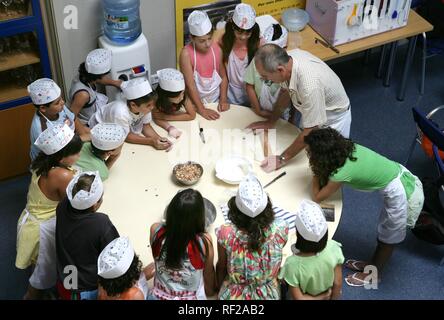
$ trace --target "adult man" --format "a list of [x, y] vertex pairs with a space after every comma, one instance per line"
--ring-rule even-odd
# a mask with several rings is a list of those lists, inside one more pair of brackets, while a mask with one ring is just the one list
[[301, 125], [302, 131], [295, 140], [280, 156], [272, 155], [265, 159], [261, 165], [267, 173], [280, 168], [287, 162], [305, 148], [304, 136], [308, 135], [313, 128], [330, 126], [338, 131], [345, 137], [349, 137], [351, 121], [350, 101], [338, 76], [320, 59], [305, 51], [296, 49], [289, 56], [285, 50], [275, 44], [267, 44], [259, 48], [255, 56], [256, 69], [264, 80], [279, 83], [283, 89], [273, 109], [273, 115], [269, 120], [252, 123], [248, 128], [253, 129], [268, 129], [273, 127], [288, 104], [290, 99], [293, 105], [301, 114]]

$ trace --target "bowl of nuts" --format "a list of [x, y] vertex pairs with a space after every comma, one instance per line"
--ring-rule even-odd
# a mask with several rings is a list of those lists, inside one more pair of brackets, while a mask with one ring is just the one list
[[203, 174], [203, 167], [199, 164], [195, 162], [190, 161], [183, 163], [177, 164], [173, 169], [173, 175], [178, 182], [184, 185], [194, 185], [200, 179]]

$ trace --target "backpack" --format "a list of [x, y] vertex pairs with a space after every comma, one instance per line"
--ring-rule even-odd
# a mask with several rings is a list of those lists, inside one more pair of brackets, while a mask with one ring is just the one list
[[441, 187], [437, 180], [428, 178], [422, 179], [424, 193], [425, 197], [423, 209], [420, 214], [414, 227], [412, 230], [413, 234], [418, 238], [422, 240], [436, 245], [440, 245], [444, 244], [444, 207], [441, 203], [439, 196], [439, 191]]

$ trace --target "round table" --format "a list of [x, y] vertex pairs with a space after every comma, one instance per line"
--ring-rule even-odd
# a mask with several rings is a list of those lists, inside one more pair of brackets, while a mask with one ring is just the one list
[[[175, 126], [183, 131], [182, 135], [175, 143], [171, 152], [159, 151], [150, 146], [137, 145], [125, 143], [120, 157], [111, 169], [109, 178], [104, 183], [105, 188], [103, 202], [99, 211], [108, 214], [121, 236], [128, 236], [135, 250], [145, 265], [153, 261], [149, 240], [150, 225], [162, 221], [165, 207], [179, 190], [187, 188], [176, 183], [172, 176], [172, 169], [175, 164], [191, 160], [199, 162], [204, 168], [203, 177], [191, 187], [201, 192], [203, 196], [211, 200], [217, 209], [217, 218], [208, 230], [212, 236], [215, 250], [215, 263], [217, 259], [217, 244], [214, 229], [225, 222], [220, 206], [236, 193], [238, 186], [228, 184], [215, 177], [215, 164], [218, 159], [229, 154], [241, 154], [251, 159], [255, 173], [264, 185], [284, 171], [286, 175], [271, 185], [266, 190], [274, 205], [294, 213], [302, 199], [311, 199], [311, 172], [305, 152], [299, 154], [280, 170], [267, 174], [260, 167], [260, 161], [263, 157], [263, 133], [245, 132], [244, 128], [252, 122], [263, 120], [253, 112], [250, 108], [232, 105], [230, 110], [221, 114], [220, 120], [208, 121], [198, 115], [195, 120], [186, 122], [174, 122]], [[269, 140], [273, 154], [279, 154], [289, 146], [300, 132], [298, 128], [283, 120], [279, 120], [275, 130], [269, 130]], [[332, 237], [340, 220], [342, 209], [342, 196], [340, 190], [326, 202], [335, 206], [335, 222], [329, 222], [329, 236]], [[289, 231], [289, 239], [284, 249], [284, 259], [291, 254], [291, 247], [296, 238], [294, 227]], [[199, 134], [199, 126], [204, 129], [205, 143], [203, 143]], [[155, 129], [161, 136], [166, 136], [164, 130], [152, 124]], [[211, 104], [206, 107], [216, 109], [216, 104]]]

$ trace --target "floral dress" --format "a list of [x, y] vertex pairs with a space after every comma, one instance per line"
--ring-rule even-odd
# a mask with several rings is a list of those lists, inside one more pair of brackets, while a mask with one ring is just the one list
[[251, 251], [248, 247], [248, 234], [238, 229], [232, 224], [227, 224], [223, 225], [216, 230], [218, 244], [222, 246], [226, 251], [227, 257], [227, 276], [223, 283], [219, 293], [219, 299], [224, 300], [275, 300], [280, 299], [280, 287], [277, 279], [282, 261], [282, 250], [287, 241], [288, 235], [288, 224], [283, 220], [275, 220], [265, 232], [265, 240], [258, 251]]

